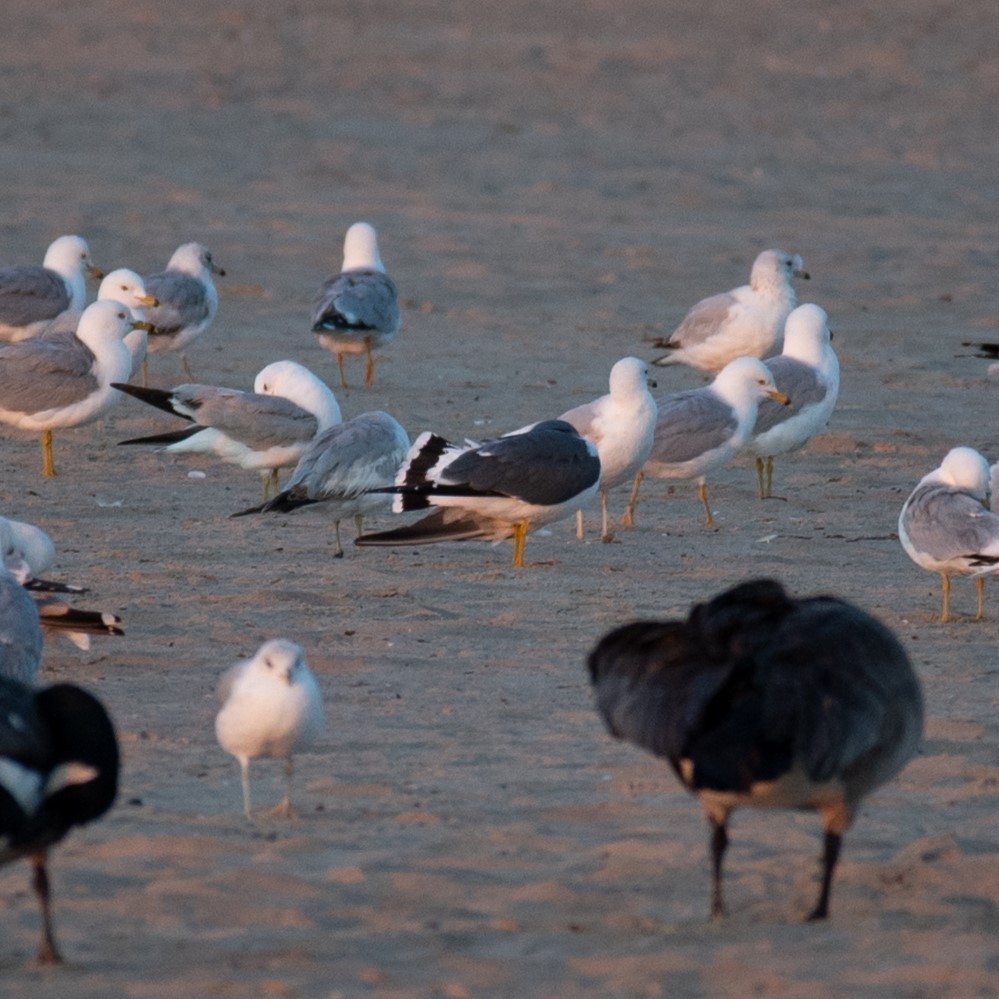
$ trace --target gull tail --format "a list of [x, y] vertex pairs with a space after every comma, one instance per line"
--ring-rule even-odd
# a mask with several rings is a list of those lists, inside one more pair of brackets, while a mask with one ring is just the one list
[[989, 342], [971, 342], [965, 341], [960, 345], [964, 347], [971, 347], [975, 348], [980, 352], [974, 356], [990, 359], [994, 359], [999, 358], [999, 343]]
[[359, 536], [354, 543], [359, 546], [401, 546], [425, 544], [448, 540], [456, 541], [480, 538], [496, 538], [495, 525], [458, 512], [453, 509], [438, 509], [432, 514], [413, 524], [389, 530]]
[[186, 440], [206, 429], [196, 423], [175, 431], [130, 439], [118, 442], [119, 446], [140, 444], [145, 445], [161, 445], [168, 446]]
[[176, 411], [172, 403], [173, 391], [140, 386], [127, 383], [112, 382], [111, 386], [154, 407], [175, 415], [183, 416], [184, 419], [190, 419]]
[[236, 518], [259, 513], [282, 512], [291, 512], [301, 507], [316, 504], [319, 500], [306, 497], [293, 488], [283, 491], [271, 499], [259, 505], [231, 514], [229, 518]]
[[41, 626], [46, 629], [60, 632], [81, 649], [89, 649], [89, 634], [103, 634], [121, 636], [125, 634], [120, 617], [109, 612], [80, 610], [54, 598], [40, 599], [36, 598]]

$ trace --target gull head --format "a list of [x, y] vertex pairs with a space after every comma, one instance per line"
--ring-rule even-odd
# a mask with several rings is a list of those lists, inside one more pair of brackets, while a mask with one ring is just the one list
[[980, 501], [984, 506], [988, 507], [990, 496], [990, 474], [987, 460], [975, 449], [961, 445], [948, 452], [937, 471], [938, 480], [954, 488], [962, 490]]
[[78, 235], [64, 235], [52, 242], [46, 252], [43, 262], [43, 266], [64, 276], [86, 272], [95, 279], [103, 276], [100, 270], [93, 265], [87, 241]]
[[144, 307], [155, 307], [160, 303], [154, 296], [147, 294], [142, 277], [128, 268], [119, 268], [107, 274], [99, 286], [97, 296], [98, 300], [109, 300], [118, 302], [127, 306], [131, 309], [140, 309]]
[[774, 286], [790, 286], [791, 279], [795, 277], [807, 280], [811, 275], [805, 270], [801, 255], [791, 254], [779, 249], [769, 249], [760, 253], [754, 262], [751, 273], [750, 284], [754, 290]]
[[209, 249], [197, 241], [180, 245], [175, 251], [168, 262], [167, 269], [183, 272], [203, 280], [208, 279], [210, 274], [225, 275], [225, 271], [216, 264]]
[[260, 675], [267, 676], [278, 682], [292, 686], [306, 665], [303, 650], [298, 644], [286, 639], [274, 639], [266, 642], [259, 648], [251, 663], [251, 669]]
[[373, 226], [365, 222], [357, 222], [350, 226], [346, 234], [344, 242], [342, 271], [361, 269], [368, 269], [384, 272], [385, 268], [380, 256], [376, 232]]
[[763, 362], [753, 357], [744, 356], [735, 359], [725, 366], [712, 383], [711, 388], [724, 400], [737, 409], [741, 409], [751, 402], [756, 403], [768, 398], [785, 405], [789, 405], [790, 399], [777, 389], [772, 374]]

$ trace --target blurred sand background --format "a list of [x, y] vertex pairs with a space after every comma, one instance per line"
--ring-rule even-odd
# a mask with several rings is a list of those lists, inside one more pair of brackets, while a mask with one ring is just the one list
[[[718, 531], [705, 532], [692, 484], [646, 484], [636, 530], [600, 545], [595, 507], [582, 545], [567, 522], [527, 542], [527, 570], [511, 570], [509, 544], [333, 552], [331, 525], [318, 513], [229, 521], [228, 514], [258, 501], [258, 478], [223, 465], [116, 447], [116, 441], [176, 425], [126, 398], [101, 427], [55, 434], [59, 479], [43, 481], [36, 437], [4, 429], [0, 449], [2, 513], [44, 525], [59, 546], [58, 576], [91, 585], [87, 603], [120, 612], [129, 633], [81, 655], [64, 643], [48, 644], [43, 676], [84, 682], [104, 699], [118, 723], [125, 756], [120, 800], [106, 820], [70, 836], [51, 865], [65, 969], [30, 968], [39, 920], [23, 863], [0, 871], [0, 991], [6, 997], [385, 997], [794, 997], [983, 997], [999, 995], [999, 896], [996, 593], [976, 626], [972, 584], [955, 583], [953, 624], [939, 625], [939, 580], [910, 564], [894, 536], [898, 510], [914, 483], [958, 443], [997, 457], [994, 386], [960, 341], [997, 335], [999, 24], [991, 2], [759, 2], [399, 3], [95, 1], [70, 5], [7, 0], [0, 43], [0, 261], [35, 262], [59, 233], [85, 234], [100, 265], [159, 271], [179, 243], [200, 239], [225, 268], [218, 321], [187, 354], [199, 381], [247, 388], [266, 362], [293, 357], [335, 384], [335, 363], [308, 331], [308, 302], [319, 281], [339, 266], [344, 229], [361, 218], [379, 227], [382, 255], [406, 302], [405, 328], [380, 360], [374, 388], [337, 391], [346, 416], [383, 407], [410, 430], [482, 437], [556, 414], [605, 391], [608, 369], [622, 355], [655, 356], [646, 339], [667, 334], [695, 300], [744, 282], [756, 252], [773, 245], [802, 253], [813, 278], [798, 294], [828, 310], [843, 371], [842, 397], [826, 434], [775, 468], [775, 501], [758, 502], [751, 462], [740, 458], [712, 482]], [[802, 925], [817, 879], [818, 821], [811, 815], [738, 813], [727, 863], [728, 921], [709, 925], [705, 822], [663, 764], [607, 737], [593, 709], [582, 663], [604, 630], [638, 616], [672, 616], [734, 581], [772, 573], [798, 594], [831, 591], [873, 611], [903, 637], [926, 685], [928, 722], [923, 755], [866, 803], [847, 841], [827, 925]], [[297, 765], [297, 823], [242, 820], [237, 767], [213, 740], [214, 684], [222, 669], [278, 634], [301, 641], [327, 698], [328, 733]], [[254, 766], [256, 804], [279, 799], [280, 765]], [[152, 357], [153, 384], [185, 381], [174, 355]], [[660, 393], [702, 383], [695, 371], [661, 372]]]

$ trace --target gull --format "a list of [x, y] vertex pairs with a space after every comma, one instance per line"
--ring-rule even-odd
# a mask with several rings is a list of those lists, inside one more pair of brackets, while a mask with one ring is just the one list
[[666, 348], [669, 352], [651, 363], [661, 366], [682, 363], [709, 373], [716, 373], [738, 356], [763, 357], [780, 348], [784, 322], [797, 303], [791, 281], [793, 277], [808, 279], [801, 256], [770, 248], [759, 254], [753, 264], [749, 284], [702, 300], [692, 308], [669, 338], [655, 342], [655, 346]]
[[622, 626], [603, 637], [589, 656], [588, 667], [599, 711], [610, 733], [667, 760], [686, 789], [698, 797], [711, 830], [712, 918], [723, 917], [722, 872], [729, 814], [737, 807], [808, 809], [820, 813], [824, 829], [821, 891], [808, 920], [827, 917], [831, 885], [842, 842], [863, 797], [898, 773], [917, 749], [922, 734], [923, 704], [919, 682], [901, 644], [889, 629], [857, 607], [829, 596], [794, 600], [774, 580], [752, 580], [694, 607], [685, 621], [640, 621]]
[[[178, 247], [168, 262], [165, 271], [146, 276], [144, 282], [147, 292], [157, 298], [159, 305], [147, 309], [146, 317], [151, 326], [148, 332], [148, 352], [153, 353], [171, 350], [178, 353], [185, 373], [189, 379], [194, 379], [184, 352], [185, 348], [209, 326], [217, 314], [218, 296], [211, 274], [224, 276], [226, 272], [214, 263], [211, 252], [199, 242], [189, 242]], [[147, 366], [143, 361], [144, 382]]]
[[[125, 335], [124, 342], [132, 357], [131, 375], [135, 375], [145, 360], [147, 350], [148, 328], [144, 309], [158, 305], [158, 300], [147, 292], [141, 276], [127, 268], [119, 268], [107, 274], [98, 288], [97, 301], [111, 300], [129, 307], [136, 326]], [[61, 339], [68, 335], [75, 335], [82, 315], [82, 309], [64, 311], [44, 328], [39, 337], [45, 339]]]
[[[31, 684], [38, 674], [42, 650], [42, 638], [38, 612], [31, 597], [22, 586], [19, 577], [27, 571], [23, 558], [16, 548], [10, 526], [4, 518], [0, 518], [0, 677]], [[0, 805], [0, 815], [4, 811]]]
[[76, 685], [63, 683], [40, 689], [6, 678], [0, 678], [0, 865], [29, 857], [33, 869], [32, 885], [40, 906], [42, 923], [41, 940], [36, 960], [40, 965], [62, 962], [54, 937], [47, 863], [49, 850], [75, 826], [91, 822], [107, 812], [118, 793], [119, 751], [113, 725], [105, 709], [95, 697]]
[[125, 381], [131, 373], [131, 356], [122, 339], [135, 323], [128, 309], [116, 302], [104, 301], [89, 305], [81, 317], [76, 338], [54, 340], [32, 339], [0, 347], [0, 421], [25, 430], [42, 432], [43, 476], [50, 477], [56, 474], [52, 456], [52, 430], [78, 426], [100, 419], [116, 401], [119, 394], [111, 383]]
[[324, 727], [324, 714], [320, 692], [300, 646], [286, 639], [273, 639], [262, 644], [254, 656], [231, 667], [220, 677], [218, 696], [221, 707], [215, 719], [215, 731], [220, 746], [239, 760], [245, 817], [252, 821], [249, 780], [250, 759], [269, 757], [285, 760], [286, 789], [284, 799], [274, 812], [289, 817], [293, 814], [290, 802], [291, 781], [293, 773], [293, 753], [309, 746], [317, 739]]
[[184, 418], [189, 424], [179, 430], [122, 441], [122, 445], [148, 444], [159, 445], [168, 453], [213, 455], [230, 464], [261, 473], [265, 500], [271, 489], [277, 490], [278, 469], [295, 465], [313, 438], [342, 420], [340, 408], [331, 389], [308, 369], [294, 361], [283, 360], [270, 363], [256, 375], [253, 392], [198, 384], [185, 384], [166, 390], [116, 383], [115, 387], [157, 408]]
[[379, 253], [376, 231], [369, 223], [359, 222], [350, 226], [345, 237], [343, 264], [340, 273], [330, 277], [318, 289], [312, 302], [312, 331], [318, 335], [320, 343], [336, 354], [341, 386], [346, 388], [342, 356], [349, 354], [365, 353], [367, 357], [364, 385], [372, 385], [374, 375], [374, 362], [372, 350], [388, 344], [399, 330], [400, 314], [396, 286], [386, 273]]
[[340, 521], [352, 515], [360, 534], [363, 516], [392, 507], [392, 494], [370, 491], [391, 486], [410, 446], [408, 434], [395, 419], [384, 412], [377, 411], [362, 414], [321, 433], [307, 446], [284, 489], [267, 503], [232, 515], [237, 517], [260, 512], [289, 512], [304, 506], [316, 505], [333, 518], [336, 538], [334, 557], [343, 557], [340, 535]]
[[659, 400], [654, 443], [643, 469], [645, 474], [660, 478], [697, 479], [699, 497], [705, 509], [705, 526], [711, 528], [716, 525], [708, 502], [706, 479], [709, 473], [726, 463], [747, 440], [756, 419], [758, 403], [767, 397], [787, 406], [789, 398], [777, 389], [772, 373], [761, 361], [751, 357], [742, 357], [729, 362], [708, 386], [674, 394]]
[[58, 238], [49, 246], [41, 266], [33, 265], [0, 267], [0, 341], [15, 342], [33, 337], [64, 311], [82, 309], [86, 298], [85, 275], [101, 278], [101, 272], [92, 264], [88, 245], [84, 239], [75, 235], [66, 235]]
[[903, 506], [898, 521], [899, 539], [905, 552], [920, 567], [940, 574], [943, 594], [941, 622], [949, 621], [950, 576], [969, 575], [975, 577], [977, 593], [977, 621], [983, 620], [984, 576], [999, 572], [999, 516], [989, 508], [990, 490], [990, 471], [987, 461], [980, 453], [969, 447], [957, 447], [948, 452], [940, 466], [922, 478]]
[[795, 309], [786, 320], [783, 353], [764, 362], [773, 376], [777, 389], [790, 398], [790, 404], [783, 406], [768, 398], [760, 402], [752, 436], [745, 447], [755, 458], [760, 499], [772, 497], [773, 456], [797, 450], [824, 429], [837, 402], [840, 381], [839, 362], [832, 347], [827, 314], [818, 305], [806, 304]]
[[121, 618], [110, 612], [84, 610], [73, 606], [64, 598], [55, 594], [81, 594], [87, 592], [86, 588], [40, 578], [40, 574], [51, 568], [55, 558], [55, 547], [48, 535], [40, 528], [34, 525], [0, 517], [0, 539], [5, 545], [5, 555], [9, 565], [12, 557], [20, 567], [12, 571], [18, 582], [33, 596], [43, 634], [60, 634], [82, 650], [90, 649], [90, 636], [96, 634], [120, 636], [124, 634]]
[[436, 511], [413, 525], [357, 537], [355, 545], [410, 545], [476, 538], [495, 540], [514, 537], [513, 566], [522, 567], [527, 531], [573, 514], [596, 494], [600, 477], [600, 463], [595, 446], [564, 421], [545, 421], [481, 444], [453, 445], [441, 436], [425, 432], [417, 438], [397, 476], [395, 486], [382, 491], [396, 493], [393, 509], [398, 513], [435, 507]]
[[[600, 493], [602, 517], [601, 541], [610, 542], [614, 538], [608, 527], [607, 497], [610, 490], [623, 482], [634, 480], [632, 498], [627, 505], [623, 519], [624, 526], [633, 527], [634, 502], [642, 476], [641, 470], [652, 446], [658, 408], [649, 390], [648, 367], [645, 362], [633, 357], [625, 357], [615, 363], [610, 372], [609, 394], [565, 412], [558, 418], [573, 426], [578, 433], [596, 446], [600, 462]], [[577, 536], [582, 539], [582, 509], [577, 511]]]

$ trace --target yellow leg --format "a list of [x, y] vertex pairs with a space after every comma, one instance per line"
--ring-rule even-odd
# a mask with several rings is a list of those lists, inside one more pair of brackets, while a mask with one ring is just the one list
[[635, 477], [632, 492], [624, 512], [622, 519], [622, 526], [629, 529], [634, 528], [634, 513], [640, 486], [644, 478], [644, 472], [640, 470]]
[[948, 575], [941, 575], [943, 596], [942, 607], [941, 622], [945, 623], [950, 620], [949, 607], [950, 581]]
[[359, 513], [354, 515], [354, 519], [357, 535], [358, 536], [362, 535], [363, 527], [363, 515]]
[[42, 433], [41, 442], [43, 454], [43, 477], [48, 478], [55, 477], [57, 474], [54, 464], [53, 453], [53, 436], [51, 430], [44, 430]]
[[600, 494], [601, 502], [602, 525], [601, 540], [604, 543], [609, 543], [613, 541], [614, 535], [609, 529], [608, 518], [608, 496], [607, 491], [602, 490]]
[[983, 576], [976, 577], [977, 601], [977, 612], [976, 621], [983, 621], [984, 590], [985, 577]]
[[705, 528], [714, 528], [716, 525], [710, 507], [708, 500], [708, 493], [706, 483], [702, 478], [698, 483], [698, 495], [701, 501], [705, 511]]
[[342, 558], [344, 554], [341, 542], [340, 533], [340, 521], [335, 519], [334, 523], [336, 544], [336, 549], [333, 554], [333, 558]]
[[765, 498], [772, 498], [772, 482], [774, 461], [773, 456], [768, 456], [766, 459], [766, 487]]
[[517, 523], [514, 527], [514, 543], [513, 566], [517, 568], [522, 568], [524, 552], [529, 523], [525, 520]]
[[755, 461], [758, 489], [758, 498], [761, 500], [766, 498], [764, 479], [764, 459], [756, 456]]
[[576, 512], [576, 535], [578, 540], [583, 540], [584, 536], [583, 516], [582, 509], [578, 509]]
[[364, 381], [364, 386], [369, 387], [373, 384], [375, 363], [371, 351], [370, 340], [366, 340], [366, 352], [367, 356]]
[[342, 388], [347, 388], [348, 386], [345, 378], [343, 360], [343, 353], [337, 353], [337, 361], [340, 380], [340, 384]]
[[184, 372], [189, 381], [193, 383], [195, 380], [193, 373], [186, 358], [186, 356], [183, 352], [179, 352], [179, 355]]

